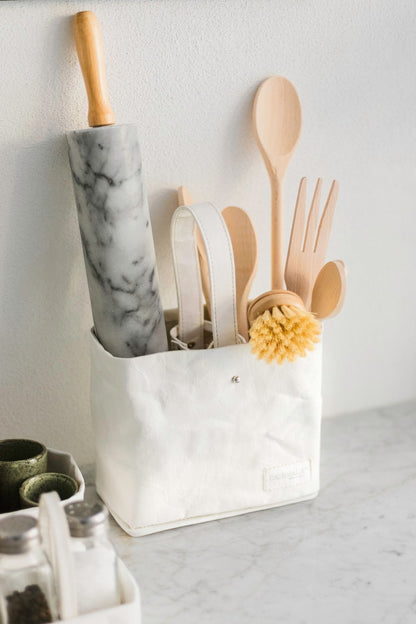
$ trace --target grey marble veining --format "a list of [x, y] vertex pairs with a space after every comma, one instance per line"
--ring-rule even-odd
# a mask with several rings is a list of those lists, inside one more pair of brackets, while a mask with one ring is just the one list
[[129, 357], [167, 350], [167, 340], [159, 291], [154, 248], [147, 199], [143, 189], [141, 157], [136, 127], [132, 125], [116, 125], [68, 133], [69, 157], [73, 180], [83, 250], [95, 329], [97, 335], [104, 347], [116, 357]]
[[416, 620], [416, 402], [323, 420], [321, 493], [315, 500], [281, 508], [174, 530], [141, 538], [130, 538], [113, 522], [111, 532], [120, 554], [139, 582], [142, 593], [143, 624], [335, 624], [415, 624]]

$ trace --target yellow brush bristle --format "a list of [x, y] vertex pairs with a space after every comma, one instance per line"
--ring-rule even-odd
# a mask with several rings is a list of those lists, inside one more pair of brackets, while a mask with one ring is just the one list
[[271, 312], [267, 310], [255, 320], [249, 331], [252, 350], [260, 359], [264, 359], [268, 362], [277, 361], [280, 365], [286, 359], [292, 361], [299, 357], [304, 357], [308, 351], [313, 350], [315, 344], [319, 342], [321, 327], [319, 321], [309, 312], [298, 307], [283, 305], [279, 307], [274, 307]]

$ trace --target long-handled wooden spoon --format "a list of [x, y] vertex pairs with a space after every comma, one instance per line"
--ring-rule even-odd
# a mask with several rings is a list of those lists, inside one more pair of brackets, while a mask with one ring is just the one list
[[267, 79], [259, 87], [255, 97], [253, 111], [253, 120], [256, 139], [270, 178], [271, 188], [271, 268], [272, 272], [271, 289], [275, 290], [284, 289], [283, 230], [283, 183], [286, 171], [300, 137], [302, 123], [301, 106], [299, 98], [295, 88], [289, 80], [280, 76], [275, 76]]
[[320, 271], [316, 279], [312, 292], [311, 311], [318, 319], [326, 319], [336, 316], [340, 311], [344, 303], [346, 288], [346, 268], [344, 264], [340, 259], [335, 261], [331, 261], [325, 264]]
[[286, 359], [293, 360], [299, 355], [303, 356], [319, 339], [320, 328], [318, 322], [305, 310], [302, 300], [294, 293], [284, 290], [283, 223], [283, 181], [289, 163], [299, 139], [302, 125], [300, 100], [294, 87], [285, 77], [271, 77], [261, 84], [256, 94], [253, 111], [253, 119], [256, 138], [270, 178], [272, 195], [271, 216], [271, 271], [272, 275], [271, 286], [272, 290], [257, 297], [249, 306], [248, 315], [251, 327], [250, 334], [253, 350], [260, 358], [281, 363]]

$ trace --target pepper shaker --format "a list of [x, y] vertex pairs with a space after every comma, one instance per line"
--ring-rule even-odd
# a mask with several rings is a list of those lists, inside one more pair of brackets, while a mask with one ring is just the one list
[[0, 620], [2, 624], [19, 624], [23, 622], [30, 622], [34, 624], [44, 624], [57, 621], [57, 600], [55, 592], [51, 567], [41, 547], [40, 538], [36, 520], [30, 516], [9, 517], [0, 521]]

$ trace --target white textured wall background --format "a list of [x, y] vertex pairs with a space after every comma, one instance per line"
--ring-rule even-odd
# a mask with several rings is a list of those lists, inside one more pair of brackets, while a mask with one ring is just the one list
[[92, 455], [92, 434], [88, 413], [88, 334], [91, 318], [66, 152], [65, 131], [86, 126], [86, 99], [70, 31], [70, 16], [79, 10], [94, 9], [102, 24], [111, 99], [119, 122], [136, 122], [139, 126], [165, 308], [176, 306], [168, 237], [169, 219], [175, 207], [175, 187], [186, 183], [197, 200], [210, 199], [222, 207], [232, 203], [246, 208], [255, 223], [260, 241], [260, 269], [253, 294], [269, 288], [269, 183], [251, 131], [251, 100], [260, 81], [273, 73], [288, 76], [297, 87], [304, 111], [304, 131], [286, 178], [287, 232], [300, 176], [324, 176], [326, 193], [333, 176], [341, 181], [341, 193], [328, 257], [345, 259], [349, 269], [348, 295], [342, 315], [325, 326], [324, 398], [326, 415], [404, 400], [415, 397], [416, 349], [415, 308], [416, 164], [416, 6], [412, 0], [343, 1], [319, 0], [198, 0], [28, 1], [0, 2], [0, 57], [2, 61], [0, 103], [0, 437], [25, 436], [38, 438], [53, 446], [72, 450], [80, 461], [87, 461]]

